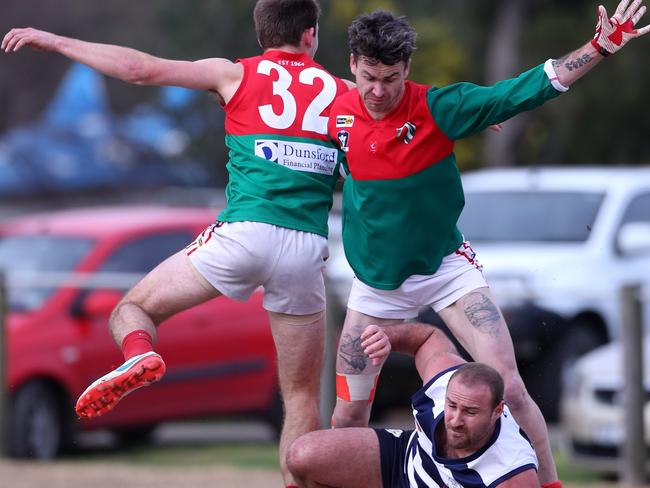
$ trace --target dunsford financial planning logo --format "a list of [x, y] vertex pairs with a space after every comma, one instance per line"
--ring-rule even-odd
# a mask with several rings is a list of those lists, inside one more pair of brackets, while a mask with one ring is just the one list
[[337, 158], [337, 152], [334, 148], [313, 144], [290, 141], [263, 139], [265, 140], [255, 140], [255, 156], [262, 158], [270, 162], [276, 163], [291, 169], [329, 175], [333, 174], [336, 166]]

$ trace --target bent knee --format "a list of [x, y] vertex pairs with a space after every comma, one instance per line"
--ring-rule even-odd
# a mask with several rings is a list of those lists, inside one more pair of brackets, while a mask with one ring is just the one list
[[162, 310], [162, 307], [151, 306], [149, 302], [146, 298], [139, 297], [135, 295], [130, 295], [127, 293], [118, 303], [113, 310], [111, 314], [111, 321], [118, 321], [121, 319], [128, 322], [134, 314], [145, 314], [155, 325], [159, 324], [171, 315], [170, 313], [160, 313], [156, 310]]
[[312, 432], [299, 437], [292, 442], [287, 452], [286, 459], [287, 468], [296, 476], [302, 478], [308, 473], [309, 467], [314, 465], [318, 455], [318, 444]]

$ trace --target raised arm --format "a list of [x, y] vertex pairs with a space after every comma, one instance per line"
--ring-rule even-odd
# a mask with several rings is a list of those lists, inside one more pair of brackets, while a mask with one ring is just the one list
[[606, 57], [617, 52], [631, 39], [645, 34], [650, 31], [650, 24], [638, 30], [634, 28], [646, 11], [646, 7], [641, 4], [643, 0], [634, 0], [630, 5], [630, 0], [621, 0], [613, 16], [609, 18], [606, 9], [602, 5], [598, 7], [598, 21], [596, 27], [596, 32], [593, 39], [578, 49], [552, 62], [557, 75], [557, 79], [563, 86], [568, 87], [588, 72]]
[[129, 83], [147, 85], [168, 85], [216, 92], [224, 101], [228, 101], [239, 85], [242, 75], [242, 66], [226, 59], [214, 58], [195, 61], [180, 61], [161, 58], [130, 48], [113, 45], [88, 42], [61, 36], [48, 32], [30, 28], [17, 28], [10, 31], [3, 38], [1, 48], [7, 53], [13, 53], [24, 47], [30, 47], [37, 50], [55, 52], [88, 66], [104, 74]]
[[392, 350], [414, 356], [416, 367], [424, 384], [437, 374], [446, 369], [465, 362], [459, 355], [455, 347], [440, 329], [428, 324], [413, 322], [383, 326], [369, 325], [361, 335], [363, 351], [372, 361], [375, 366], [384, 362]]

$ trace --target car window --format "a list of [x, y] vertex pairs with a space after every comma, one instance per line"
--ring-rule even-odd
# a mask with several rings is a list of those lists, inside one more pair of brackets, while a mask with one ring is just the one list
[[193, 236], [189, 231], [173, 231], [140, 237], [132, 240], [120, 247], [98, 268], [98, 272], [125, 273], [147, 273], [165, 259], [191, 243]]
[[27, 311], [39, 308], [43, 303], [53, 292], [57, 283], [72, 272], [93, 247], [94, 241], [90, 239], [30, 234], [31, 235], [16, 235], [0, 236], [0, 268], [6, 275], [8, 283], [8, 305], [11, 310], [20, 311]]
[[650, 194], [644, 194], [646, 195], [641, 195], [634, 198], [626, 210], [622, 220], [622, 224], [633, 222], [650, 222]]
[[602, 193], [536, 191], [520, 192], [473, 192], [467, 191], [465, 209], [459, 220], [459, 227], [467, 239], [471, 241], [498, 242], [581, 242], [587, 239], [604, 197]]

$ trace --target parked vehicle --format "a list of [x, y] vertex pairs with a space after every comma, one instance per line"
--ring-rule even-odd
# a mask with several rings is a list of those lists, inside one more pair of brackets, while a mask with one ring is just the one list
[[[580, 355], [620, 336], [618, 293], [621, 286], [628, 283], [650, 284], [650, 167], [557, 167], [485, 169], [462, 174], [466, 203], [458, 226], [475, 247], [489, 284], [506, 318], [514, 343], [519, 369], [528, 388], [549, 421], [558, 420], [558, 403], [562, 376]], [[345, 261], [343, 251], [331, 240], [331, 257], [327, 272], [342, 304], [347, 300], [352, 272]], [[427, 310], [420, 318], [445, 328], [438, 316]], [[400, 366], [401, 374], [415, 375], [415, 369]], [[391, 385], [380, 380], [376, 397], [382, 395], [382, 384]], [[392, 369], [389, 361], [385, 371]]]
[[619, 294], [621, 287], [629, 283], [650, 284], [650, 167], [542, 167], [486, 170], [467, 173], [463, 180], [466, 191], [466, 207], [460, 221], [460, 228], [475, 243], [489, 283], [508, 320], [522, 374], [530, 391], [549, 420], [557, 420], [562, 377], [579, 356], [611, 340], [619, 338], [621, 333]]
[[[624, 383], [622, 347], [620, 342], [613, 342], [591, 352], [578, 359], [567, 375], [561, 400], [562, 427], [571, 462], [604, 473], [614, 474], [619, 472], [622, 452], [622, 446], [625, 438], [624, 421], [623, 388]], [[648, 451], [650, 452], [650, 336], [646, 336], [643, 347], [644, 377], [646, 395], [644, 411], [645, 439]], [[646, 457], [646, 469], [650, 474], [650, 458]]]
[[199, 416], [252, 413], [262, 416], [279, 430], [282, 415], [276, 368], [275, 350], [266, 313], [262, 308], [262, 295], [257, 291], [246, 304], [222, 297], [172, 317], [160, 326], [156, 349], [165, 359], [168, 371], [162, 381], [125, 398], [114, 411], [96, 419], [75, 419], [74, 408], [76, 399], [92, 381], [124, 361], [111, 338], [107, 326], [108, 316], [125, 290], [162, 260], [192, 242], [196, 235], [214, 220], [216, 211], [206, 208], [114, 207], [63, 211], [18, 217], [0, 224], [0, 269], [4, 270], [8, 287], [8, 311], [6, 316], [7, 382], [10, 392], [10, 449], [13, 456], [49, 459], [72, 445], [78, 430], [109, 429], [123, 439], [144, 439], [160, 422]]

